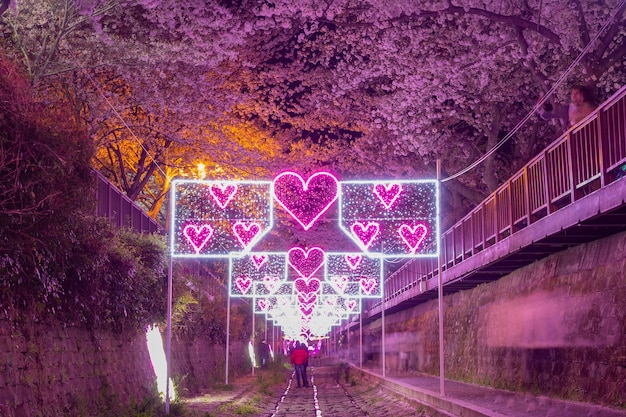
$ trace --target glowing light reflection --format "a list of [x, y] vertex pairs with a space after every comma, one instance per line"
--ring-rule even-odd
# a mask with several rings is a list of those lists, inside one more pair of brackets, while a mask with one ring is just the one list
[[[160, 394], [165, 398], [167, 371], [167, 363], [163, 345], [163, 341], [159, 330], [157, 326], [153, 326], [147, 330], [146, 337], [149, 354], [157, 380], [157, 387]], [[176, 396], [172, 379], [170, 377], [169, 382], [169, 395], [170, 401], [176, 400]]]

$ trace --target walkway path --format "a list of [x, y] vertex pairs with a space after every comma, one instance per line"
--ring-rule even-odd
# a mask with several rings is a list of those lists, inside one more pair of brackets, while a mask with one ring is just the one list
[[190, 417], [207, 415], [195, 412], [209, 413], [210, 417], [223, 417], [237, 415], [245, 415], [251, 417], [295, 417], [448, 417], [452, 416], [475, 417], [626, 417], [626, 411], [594, 405], [501, 390], [449, 380], [445, 381], [445, 397], [439, 394], [440, 378], [428, 376], [389, 376], [385, 378], [375, 371], [359, 369], [325, 361], [315, 361], [308, 369], [309, 387], [297, 388], [293, 374], [286, 368], [282, 377], [269, 386], [258, 383], [264, 371], [260, 371], [257, 377], [248, 376], [237, 381], [232, 391], [216, 393], [184, 401], [191, 411]]
[[626, 417], [626, 411], [592, 404], [569, 401], [546, 397], [495, 389], [446, 379], [444, 385], [445, 396], [440, 396], [440, 378], [430, 376], [388, 376], [383, 379], [379, 372], [363, 371], [353, 368], [356, 373], [363, 372], [365, 377], [369, 377], [379, 381], [385, 387], [445, 412], [457, 415], [476, 417]]
[[333, 363], [322, 366], [312, 366], [308, 368], [309, 387], [297, 388], [294, 374], [285, 369], [285, 380], [281, 383], [260, 390], [257, 379], [264, 371], [259, 371], [256, 377], [247, 376], [239, 379], [233, 384], [233, 390], [214, 392], [203, 396], [184, 400], [189, 417], [203, 417], [207, 414], [212, 417], [222, 417], [238, 415], [245, 415], [251, 417], [378, 417], [440, 417], [440, 413], [429, 413], [426, 407], [421, 406], [389, 390], [383, 389], [379, 382], [368, 379], [360, 381], [345, 373], [345, 367]]

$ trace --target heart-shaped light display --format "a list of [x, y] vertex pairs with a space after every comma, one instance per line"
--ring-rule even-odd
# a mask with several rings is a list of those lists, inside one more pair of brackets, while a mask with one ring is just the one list
[[347, 287], [348, 281], [348, 277], [344, 276], [331, 276], [329, 279], [331, 283], [331, 284], [340, 294], [344, 293]]
[[198, 226], [191, 224], [187, 224], [183, 230], [183, 234], [187, 239], [193, 247], [196, 254], [199, 254], [203, 247], [208, 243], [211, 238], [213, 234], [213, 229], [211, 225], [205, 224]]
[[317, 272], [324, 264], [324, 251], [318, 247], [309, 248], [306, 252], [303, 248], [293, 247], [288, 252], [288, 263], [301, 277], [308, 278]]
[[260, 224], [254, 222], [250, 223], [244, 223], [239, 221], [234, 224], [232, 229], [234, 234], [243, 248], [247, 248], [261, 230]]
[[373, 191], [377, 196], [382, 203], [385, 209], [389, 210], [393, 205], [400, 195], [402, 191], [402, 185], [397, 183], [388, 184], [378, 183], [373, 186]]
[[317, 300], [317, 293], [311, 292], [310, 293], [304, 292], [299, 292], [297, 295], [297, 299], [299, 303], [315, 303]]
[[250, 288], [252, 283], [251, 279], [245, 276], [241, 276], [236, 278], [235, 283], [237, 287], [242, 294], [246, 294]]
[[267, 260], [269, 258], [265, 255], [252, 255], [251, 259], [257, 270], [261, 270], [260, 269]]
[[406, 224], [401, 225], [398, 229], [398, 233], [408, 248], [410, 253], [415, 253], [419, 248], [426, 237], [428, 233], [428, 229], [425, 225], [420, 223], [412, 227]]
[[228, 204], [234, 197], [237, 191], [237, 185], [233, 184], [211, 184], [208, 191], [220, 208], [225, 209]]
[[300, 303], [299, 307], [302, 314], [302, 318], [306, 320], [307, 318], [309, 321], [312, 314], [315, 307], [315, 303]]
[[360, 222], [356, 222], [351, 225], [351, 230], [355, 237], [367, 248], [371, 245], [380, 232], [380, 225], [376, 222], [368, 222], [366, 225]]
[[357, 304], [357, 301], [353, 299], [349, 299], [345, 304], [346, 308], [350, 311], [353, 311]]
[[346, 255], [345, 254], [344, 259], [350, 268], [352, 270], [356, 270], [361, 262], [363, 258], [361, 255], [354, 255], [356, 256], [350, 255]]
[[285, 172], [278, 175], [274, 180], [274, 199], [307, 231], [319, 218], [323, 213], [327, 211], [338, 197], [338, 181], [336, 177], [329, 173], [325, 172], [319, 172], [314, 174], [305, 182], [303, 178], [299, 174], [292, 172]]
[[299, 296], [306, 294], [312, 294], [317, 295], [321, 287], [319, 279], [315, 278], [302, 278], [302, 277], [295, 280], [294, 283], [295, 289]]
[[263, 283], [264, 285], [267, 289], [269, 293], [273, 293], [276, 291], [280, 284], [281, 279], [277, 276], [269, 276], [269, 275], [263, 277]]
[[267, 311], [269, 306], [268, 302], [264, 299], [259, 299], [257, 303], [258, 306], [261, 311]]
[[373, 278], [370, 278], [362, 277], [359, 282], [362, 292], [367, 295], [371, 295], [371, 294], [377, 286], [377, 280]]

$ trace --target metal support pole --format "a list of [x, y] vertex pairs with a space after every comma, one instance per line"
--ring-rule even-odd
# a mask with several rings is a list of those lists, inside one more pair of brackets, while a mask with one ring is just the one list
[[359, 300], [360, 306], [360, 317], [359, 321], [360, 321], [359, 325], [360, 333], [360, 342], [359, 340], [360, 350], [359, 355], [360, 367], [362, 370], [363, 366], [363, 320], [362, 299]]
[[380, 337], [381, 352], [383, 368], [383, 377], [384, 379], [386, 374], [385, 357], [385, 290], [383, 287], [383, 300], [380, 305], [381, 313], [381, 320], [382, 318]]
[[165, 411], [169, 416], [170, 410], [170, 400], [169, 383], [171, 368], [171, 330], [172, 324], [171, 320], [172, 312], [172, 294], [173, 296], [172, 283], [172, 266], [173, 260], [170, 252], [168, 267], [168, 282], [167, 305], [167, 322], [166, 345], [166, 377], [165, 384], [166, 382], [165, 395]]
[[346, 339], [347, 349], [347, 357], [348, 363], [350, 360], [350, 353], [351, 349], [350, 342], [350, 318], [349, 316], [347, 323], [347, 335]]
[[229, 381], [229, 351], [230, 329], [230, 315], [231, 311], [230, 300], [230, 295], [227, 298], [227, 313], [226, 336], [226, 352], [225, 375], [225, 385], [228, 385]]
[[[439, 238], [440, 239], [438, 243], [439, 247], [438, 266], [438, 293], [439, 303], [438, 307], [439, 327], [439, 353], [440, 375], [440, 395], [445, 397], [445, 375], [444, 352], [445, 354], [444, 345], [444, 329], [443, 322], [444, 318], [443, 311], [443, 290], [442, 267], [442, 246], [440, 230], [438, 230]], [[441, 189], [441, 160], [437, 159], [437, 171], [438, 189]], [[437, 227], [439, 228], [439, 223]]]
[[256, 355], [256, 348], [255, 327], [255, 317], [254, 308], [255, 298], [252, 298], [252, 347], [253, 357], [251, 361], [252, 363], [252, 376], [256, 375], [255, 374], [255, 366], [254, 366], [256, 358], [255, 353]]

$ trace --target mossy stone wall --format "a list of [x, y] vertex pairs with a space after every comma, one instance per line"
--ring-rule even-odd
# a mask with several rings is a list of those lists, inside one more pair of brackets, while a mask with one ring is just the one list
[[[626, 408], [626, 232], [569, 249], [536, 262], [494, 282], [446, 296], [444, 303], [444, 340], [446, 377], [501, 388], [556, 396], [570, 399]], [[439, 375], [438, 303], [434, 300], [400, 312], [386, 316], [386, 369], [390, 372], [418, 372]], [[381, 324], [380, 319], [364, 329], [364, 349], [371, 366], [380, 365], [380, 346]], [[352, 357], [358, 349], [358, 326], [350, 336]]]

